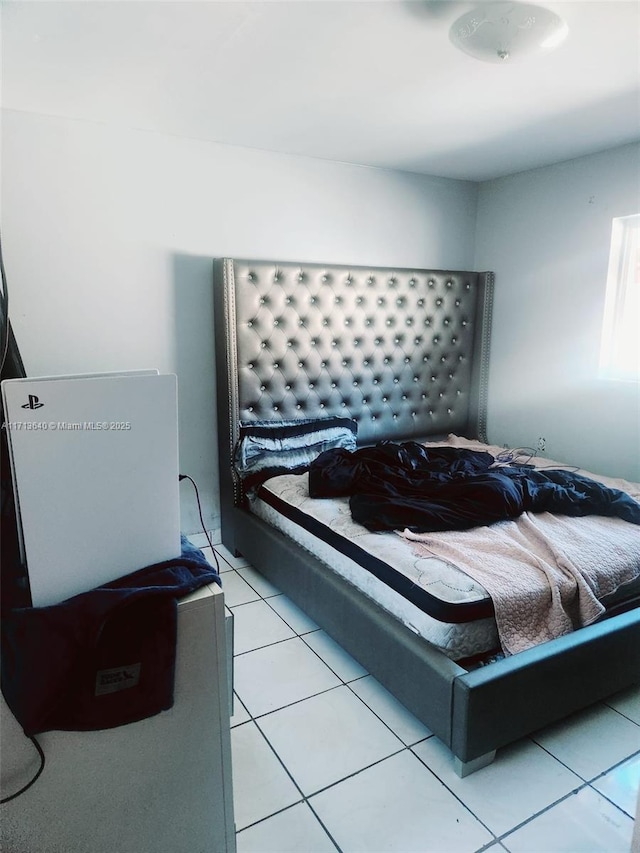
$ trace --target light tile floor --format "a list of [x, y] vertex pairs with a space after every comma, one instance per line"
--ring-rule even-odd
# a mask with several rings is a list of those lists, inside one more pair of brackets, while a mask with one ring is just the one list
[[235, 615], [235, 703], [232, 732], [235, 813], [238, 853], [317, 853], [335, 851], [448, 853], [456, 851], [503, 853], [630, 853], [640, 780], [640, 687], [626, 691], [499, 751], [493, 764], [462, 780], [455, 775], [449, 751], [352, 658], [258, 572], [216, 544], [227, 604]]

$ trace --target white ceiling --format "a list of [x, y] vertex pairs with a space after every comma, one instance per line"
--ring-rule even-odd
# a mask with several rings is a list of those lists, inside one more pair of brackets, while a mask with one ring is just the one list
[[451, 22], [476, 4], [454, 0], [263, 0], [259, 2], [155, 2], [151, 1], [6, 2], [2, 3], [3, 106], [9, 109], [100, 122], [211, 141], [469, 180], [483, 180], [575, 157], [640, 139], [640, 4], [633, 0], [580, 0], [545, 3], [569, 23], [569, 38], [555, 53], [503, 66], [480, 62], [456, 50], [447, 39]]

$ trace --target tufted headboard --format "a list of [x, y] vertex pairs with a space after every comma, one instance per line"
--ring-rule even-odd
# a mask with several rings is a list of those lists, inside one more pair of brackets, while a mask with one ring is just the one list
[[492, 273], [322, 265], [310, 263], [218, 259], [214, 260], [214, 289], [221, 508], [223, 533], [227, 509], [241, 501], [241, 491], [231, 464], [241, 422], [327, 415], [353, 417], [358, 423], [358, 443], [370, 444], [383, 439], [405, 440], [444, 436], [449, 433], [485, 438], [487, 379], [493, 280]]

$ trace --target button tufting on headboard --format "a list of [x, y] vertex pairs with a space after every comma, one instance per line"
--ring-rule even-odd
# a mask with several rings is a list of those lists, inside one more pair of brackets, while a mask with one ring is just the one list
[[484, 430], [492, 275], [465, 272], [367, 268], [236, 260], [216, 261], [216, 329], [226, 342], [217, 357], [227, 359], [228, 387], [219, 387], [220, 406], [231, 401], [229, 441], [235, 441], [238, 421], [338, 415], [357, 419], [359, 443], [368, 443], [384, 438], [403, 440], [450, 433], [482, 435]]

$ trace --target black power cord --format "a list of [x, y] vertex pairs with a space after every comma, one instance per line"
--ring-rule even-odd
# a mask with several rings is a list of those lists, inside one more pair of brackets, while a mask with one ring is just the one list
[[2, 289], [0, 296], [1, 314], [3, 323], [2, 334], [2, 341], [0, 345], [0, 372], [4, 366], [8, 351], [10, 339], [10, 330], [8, 310], [9, 310], [9, 297], [8, 288], [2, 252], [1, 234], [0, 236], [0, 274]]
[[34, 736], [28, 735], [29, 738], [35, 746], [40, 758], [40, 767], [32, 779], [18, 791], [7, 797], [0, 799], [0, 805], [3, 805], [17, 798], [27, 791], [37, 780], [43, 771], [45, 766], [45, 756], [41, 746]]
[[218, 575], [220, 575], [220, 568], [213, 544], [206, 527], [203, 517], [201, 502], [197, 485], [193, 478], [188, 475], [180, 474], [178, 479], [181, 481], [185, 479], [189, 480], [194, 488], [202, 530], [210, 546]]

